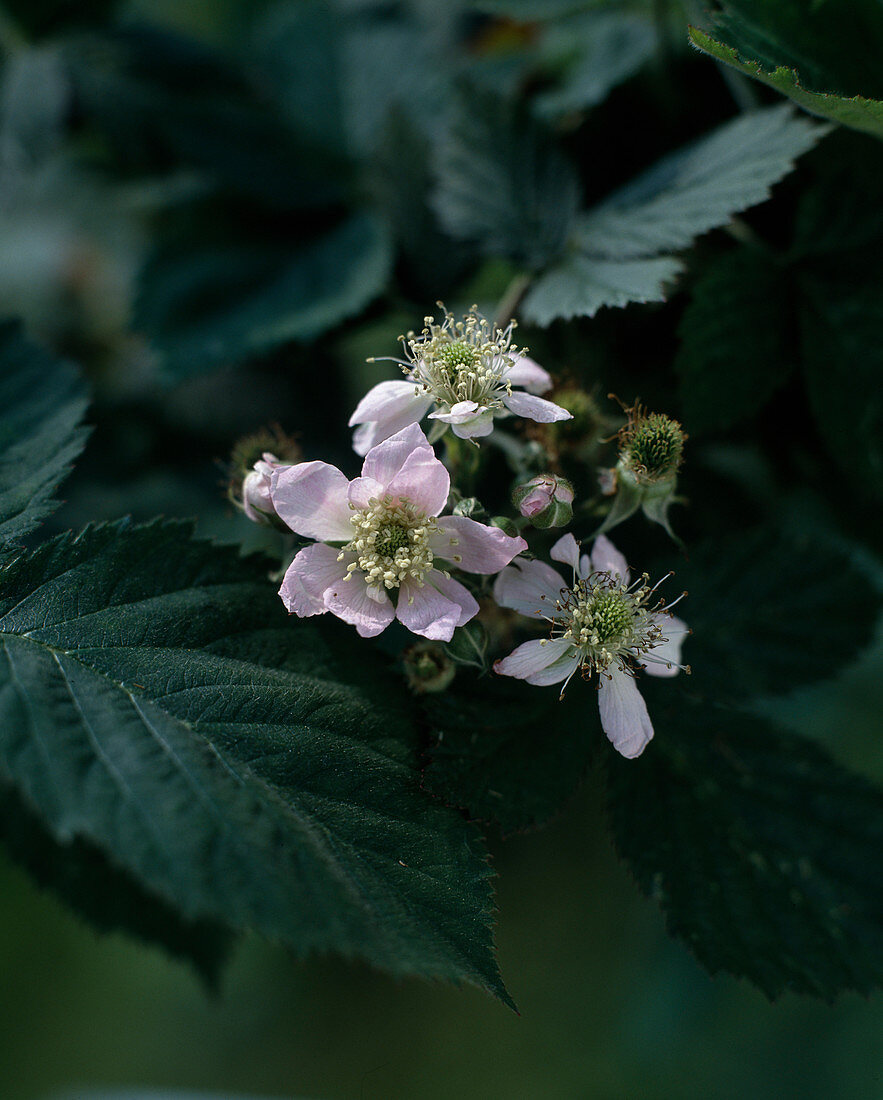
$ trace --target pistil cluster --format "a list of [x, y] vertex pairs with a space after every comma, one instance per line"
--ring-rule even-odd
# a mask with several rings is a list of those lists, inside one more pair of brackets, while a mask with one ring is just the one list
[[426, 317], [424, 330], [419, 335], [412, 332], [402, 339], [407, 361], [402, 363], [403, 370], [440, 403], [449, 407], [467, 400], [487, 409], [503, 408], [502, 397], [511, 393], [511, 384], [503, 377], [517, 355], [526, 353], [511, 342], [515, 324], [513, 320], [505, 330], [495, 329], [473, 309], [461, 320], [457, 320], [452, 313], [446, 311], [443, 323], [437, 324], [433, 317]]
[[354, 571], [361, 570], [369, 586], [391, 589], [399, 587], [405, 581], [412, 580], [422, 587], [425, 573], [432, 569], [434, 557], [428, 543], [429, 535], [438, 529], [433, 519], [428, 518], [411, 503], [386, 496], [382, 499], [370, 498], [368, 508], [355, 510], [350, 521], [355, 530], [354, 538], [342, 548], [337, 560], [342, 560], [347, 553], [357, 554], [356, 560], [346, 566], [346, 579], [350, 580]]
[[618, 578], [606, 572], [595, 572], [585, 579], [578, 581], [573, 589], [566, 591], [558, 602], [552, 637], [570, 641], [580, 652], [580, 666], [584, 676], [604, 671], [612, 664], [623, 669], [628, 668], [626, 658], [645, 654], [665, 640], [658, 617], [659, 607], [651, 609], [648, 605], [654, 590], [648, 586], [646, 574], [627, 588]]

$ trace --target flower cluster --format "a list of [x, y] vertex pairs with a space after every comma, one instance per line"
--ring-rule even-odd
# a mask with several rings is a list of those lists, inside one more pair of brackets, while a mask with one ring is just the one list
[[[401, 660], [411, 689], [422, 693], [447, 690], [458, 664], [483, 667], [489, 638], [504, 652], [497, 627], [505, 618], [491, 603], [545, 624], [547, 636], [524, 642], [493, 665], [494, 672], [540, 686], [563, 684], [561, 695], [575, 673], [597, 678], [601, 725], [618, 751], [629, 758], [641, 754], [654, 732], [636, 681], [637, 672], [669, 677], [681, 670], [680, 648], [689, 629], [657, 595], [646, 574], [632, 581], [624, 558], [602, 532], [586, 554], [570, 532], [551, 546], [550, 559], [570, 566], [570, 580], [530, 552], [522, 531], [566, 526], [574, 519], [575, 487], [559, 472], [528, 473], [531, 461], [558, 461], [554, 453], [499, 432], [494, 440], [522, 480], [510, 493], [517, 515], [480, 523], [481, 503], [451, 484], [457, 450], [446, 443], [446, 464], [433, 448], [447, 430], [474, 442], [493, 433], [498, 420], [513, 416], [547, 425], [571, 419], [571, 412], [537, 395], [552, 389], [552, 377], [512, 342], [514, 324], [495, 330], [474, 308], [460, 321], [447, 311], [441, 324], [428, 317], [422, 334], [403, 336], [405, 381], [380, 381], [360, 402], [349, 423], [357, 428], [353, 448], [363, 459], [360, 475], [350, 480], [341, 470], [323, 461], [281, 461], [272, 451], [263, 452], [244, 476], [235, 498], [251, 520], [280, 527], [303, 540], [284, 572], [279, 594], [289, 612], [302, 618], [331, 612], [366, 638], [378, 636], [395, 621], [424, 640], [406, 649]], [[684, 436], [674, 421], [633, 416], [622, 436], [618, 475], [671, 493]], [[419, 424], [425, 415], [435, 422], [428, 439]], [[618, 520], [615, 505], [601, 529]]]

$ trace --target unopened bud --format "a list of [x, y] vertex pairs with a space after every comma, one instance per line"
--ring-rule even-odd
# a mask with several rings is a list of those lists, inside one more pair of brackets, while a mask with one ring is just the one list
[[550, 474], [541, 474], [516, 488], [513, 493], [513, 502], [521, 514], [528, 519], [535, 528], [544, 529], [566, 525], [572, 519], [574, 494], [573, 487], [566, 479]]
[[275, 468], [283, 464], [276, 456], [266, 451], [243, 480], [241, 494], [242, 508], [246, 516], [254, 522], [263, 525], [274, 525], [279, 521], [270, 494], [271, 476]]
[[413, 691], [419, 694], [441, 692], [449, 686], [455, 675], [455, 665], [442, 646], [431, 642], [419, 642], [405, 649], [402, 657], [406, 680]]

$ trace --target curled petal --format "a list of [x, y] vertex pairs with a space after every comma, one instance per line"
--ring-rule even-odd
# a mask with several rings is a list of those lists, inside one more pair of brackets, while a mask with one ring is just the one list
[[515, 358], [511, 367], [503, 373], [503, 377], [514, 386], [522, 387], [532, 394], [542, 394], [552, 388], [552, 377], [532, 359], [525, 355], [520, 355]]
[[673, 677], [681, 670], [681, 648], [689, 630], [686, 624], [675, 615], [661, 613], [653, 617], [664, 634], [664, 641], [655, 647], [647, 654], [639, 656], [638, 659], [648, 675], [659, 677]]
[[407, 582], [401, 585], [396, 614], [403, 625], [411, 632], [436, 641], [450, 641], [455, 628], [466, 623], [478, 612], [478, 603], [465, 587], [458, 582], [446, 577], [437, 569], [427, 574], [422, 587], [413, 582]]
[[537, 686], [545, 686], [565, 680], [575, 669], [579, 662], [579, 652], [568, 639], [543, 639], [528, 641], [517, 647], [509, 656], [495, 662], [493, 670], [499, 674], [525, 680]]
[[605, 535], [601, 534], [596, 539], [591, 550], [591, 563], [594, 570], [600, 572], [606, 572], [614, 576], [618, 576], [622, 579], [622, 583], [628, 585], [630, 578], [630, 574], [625, 558]]
[[358, 634], [363, 637], [373, 637], [381, 633], [393, 620], [395, 613], [392, 603], [384, 591], [379, 588], [369, 593], [364, 574], [357, 570], [346, 579], [342, 579], [325, 590], [324, 599], [326, 608], [345, 622], [356, 627]]
[[469, 518], [451, 516], [438, 520], [438, 530], [429, 537], [429, 545], [434, 555], [445, 560], [466, 571], [481, 574], [497, 573], [511, 562], [516, 555], [527, 549], [527, 543], [519, 536], [514, 537], [507, 535], [500, 529], [482, 524]]
[[562, 592], [568, 587], [558, 572], [546, 563], [536, 560], [521, 560], [503, 570], [494, 582], [493, 597], [500, 606], [510, 608], [530, 617], [544, 619], [559, 618], [562, 614], [555, 608]]
[[312, 461], [289, 466], [282, 466], [275, 469], [271, 475], [270, 496], [277, 515], [297, 534], [323, 541], [344, 541], [352, 538], [351, 511], [348, 504], [348, 481], [340, 470], [322, 461]]
[[571, 413], [550, 401], [537, 396], [519, 391], [514, 391], [502, 398], [504, 404], [514, 415], [540, 423], [549, 423], [572, 419]]
[[654, 731], [643, 699], [632, 675], [614, 666], [601, 675], [598, 698], [602, 728], [616, 749], [626, 758], [634, 758], [640, 755], [653, 736]]
[[[279, 594], [288, 611], [301, 617], [308, 617], [326, 612], [324, 593], [330, 587], [342, 581], [346, 571], [347, 560], [338, 560], [338, 550], [319, 543], [302, 549], [294, 558], [286, 572], [279, 590]], [[349, 560], [353, 560], [354, 555], [347, 555]]]
[[489, 435], [493, 429], [493, 411], [485, 406], [481, 406], [473, 401], [462, 401], [452, 406], [448, 412], [439, 412], [431, 413], [429, 418], [441, 421], [451, 425], [455, 435], [465, 439], [483, 437]]

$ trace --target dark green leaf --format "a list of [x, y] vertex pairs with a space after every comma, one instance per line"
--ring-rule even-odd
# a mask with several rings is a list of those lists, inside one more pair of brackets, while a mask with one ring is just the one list
[[496, 823], [507, 833], [542, 824], [561, 810], [585, 776], [594, 749], [602, 741], [594, 697], [573, 690], [561, 704], [554, 688], [541, 690], [512, 680], [501, 682], [499, 677], [476, 679], [466, 672], [460, 674], [448, 692], [426, 697], [426, 721], [431, 741], [423, 787], [444, 801], [464, 808], [472, 819]]
[[821, 278], [807, 279], [801, 284], [808, 297], [801, 319], [804, 353], [804, 368], [811, 406], [831, 454], [842, 470], [851, 487], [861, 496], [883, 496], [883, 287], [877, 280], [860, 285]]
[[160, 521], [138, 528], [123, 521], [54, 540], [6, 567], [0, 605], [0, 757], [6, 771], [59, 840], [83, 837], [189, 919], [217, 920], [235, 928], [252, 927], [302, 953], [319, 948], [359, 956], [392, 971], [472, 981], [508, 1001], [492, 956], [490, 872], [478, 837], [456, 813], [433, 803], [419, 788], [414, 762], [417, 744], [401, 688], [389, 682], [365, 642], [335, 658], [315, 625], [287, 619], [260, 566], [209, 544], [190, 542], [187, 526]]
[[158, 256], [143, 273], [135, 323], [152, 337], [169, 377], [182, 378], [263, 353], [291, 340], [308, 341], [364, 308], [385, 284], [391, 263], [391, 245], [385, 227], [367, 215], [354, 215], [306, 246], [228, 247], [182, 255]]
[[647, 700], [657, 728], [657, 738], [637, 762], [609, 757], [609, 812], [616, 844], [644, 893], [660, 901], [671, 933], [682, 938], [711, 973], [723, 970], [749, 979], [772, 998], [787, 990], [830, 999], [845, 989], [866, 993], [883, 981], [883, 792], [844, 770], [814, 745], [747, 714], [670, 701], [674, 684], [659, 684]]
[[883, 10], [877, 0], [840, 0], [836, 3], [809, 3], [805, 0], [723, 0], [714, 10], [709, 33], [691, 28], [690, 37], [694, 44], [709, 54], [776, 88], [810, 111], [849, 126], [883, 136], [883, 81], [878, 60], [883, 50]]
[[678, 567], [674, 584], [688, 588], [689, 595], [680, 612], [694, 630], [685, 647], [685, 658], [693, 668], [690, 687], [708, 700], [740, 702], [760, 694], [785, 693], [803, 684], [819, 682], [850, 662], [870, 640], [881, 602], [866, 574], [824, 532], [787, 536], [766, 527], [749, 533], [734, 533], [691, 551], [689, 563]]
[[701, 273], [679, 327], [681, 343], [674, 365], [680, 377], [684, 424], [692, 435], [724, 430], [755, 414], [786, 381], [793, 367], [793, 353], [790, 342], [788, 287], [786, 277], [773, 258], [758, 249], [743, 247], [719, 256]]
[[485, 253], [504, 255], [531, 268], [540, 268], [561, 252], [578, 206], [579, 186], [576, 173], [543, 124], [521, 113], [515, 105], [484, 89], [468, 88], [456, 100], [453, 120], [446, 138], [437, 146], [436, 167], [438, 186], [432, 202], [445, 228], [456, 237], [477, 243]]
[[24, 337], [17, 322], [0, 323], [0, 545], [16, 542], [33, 529], [59, 505], [52, 496], [85, 444], [87, 430], [79, 426], [87, 404], [84, 386], [72, 367], [58, 360]]
[[57, 842], [7, 781], [0, 780], [0, 838], [13, 859], [29, 872], [40, 886], [50, 890], [102, 932], [124, 931], [151, 944], [158, 944], [174, 956], [189, 960], [212, 988], [217, 986], [221, 968], [229, 952], [232, 937], [226, 929], [213, 922], [184, 920], [171, 906], [143, 889], [133, 877], [114, 866], [99, 849], [81, 839]]

